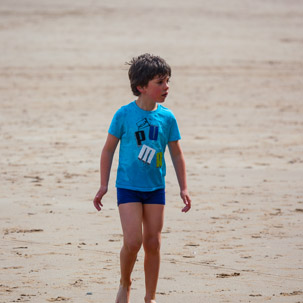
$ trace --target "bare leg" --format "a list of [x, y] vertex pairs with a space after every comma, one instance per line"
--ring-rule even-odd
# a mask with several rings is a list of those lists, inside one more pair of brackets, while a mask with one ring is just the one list
[[145, 303], [156, 303], [155, 298], [160, 266], [160, 256], [161, 234], [164, 218], [164, 206], [156, 204], [148, 204], [143, 206], [143, 244], [145, 252], [144, 268], [145, 270], [145, 282], [146, 288]]
[[117, 296], [116, 303], [129, 303], [131, 283], [131, 275], [135, 262], [136, 262], [137, 254], [141, 247], [142, 243], [142, 219], [143, 209], [141, 203], [127, 203], [119, 205], [119, 209], [120, 217], [123, 233], [123, 246], [120, 253], [120, 267], [121, 271], [120, 286]]

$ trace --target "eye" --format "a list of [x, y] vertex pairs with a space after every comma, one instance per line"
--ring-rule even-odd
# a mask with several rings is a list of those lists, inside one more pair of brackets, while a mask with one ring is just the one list
[[160, 85], [164, 83], [165, 81], [165, 83], [169, 83], [170, 82], [170, 78], [162, 78], [164, 79], [159, 79], [159, 81], [157, 83]]

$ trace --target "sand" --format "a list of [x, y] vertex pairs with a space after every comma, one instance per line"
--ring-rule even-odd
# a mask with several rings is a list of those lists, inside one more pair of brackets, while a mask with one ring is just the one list
[[[179, 122], [187, 165], [189, 189], [193, 202], [192, 210], [186, 214], [180, 212], [183, 207], [171, 161], [167, 153], [167, 201], [162, 249], [162, 263], [157, 296], [157, 303], [206, 302], [303, 302], [303, 51], [303, 2], [294, 0], [166, 1], [138, 1], [2, 0], [0, 4], [0, 112], [1, 154], [0, 227], [1, 235], [0, 258], [0, 302], [114, 302], [119, 282], [119, 252], [122, 241], [121, 229], [116, 204], [114, 182], [118, 156], [114, 161], [109, 191], [104, 200], [104, 209], [98, 214], [91, 203], [99, 185], [99, 157], [112, 116], [119, 107], [134, 100], [129, 87], [126, 62], [136, 55], [147, 52], [160, 55], [170, 63], [174, 72], [166, 105], [173, 110]], [[143, 255], [140, 251], [133, 276], [132, 303], [144, 301]]]

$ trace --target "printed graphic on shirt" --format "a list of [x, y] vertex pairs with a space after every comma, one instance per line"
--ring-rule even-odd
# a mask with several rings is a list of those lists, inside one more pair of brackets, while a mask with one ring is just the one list
[[163, 154], [164, 153], [161, 152], [157, 153], [156, 158], [157, 167], [160, 168], [158, 167], [162, 167], [162, 160]]
[[144, 162], [144, 163], [151, 164], [151, 162], [156, 152], [156, 150], [144, 144], [142, 147], [138, 157], [138, 159]]
[[145, 118], [141, 120], [136, 123], [137, 126], [139, 130], [150, 126], [149, 122], [148, 122], [147, 118]]
[[137, 141], [137, 145], [139, 146], [143, 145], [140, 143], [143, 141], [145, 141], [145, 135], [144, 131], [137, 131], [136, 133], [135, 131], [135, 136]]
[[158, 137], [158, 135], [159, 127], [154, 125], [150, 125], [149, 134], [149, 139], [152, 140], [156, 141]]
[[[159, 126], [155, 125], [151, 125], [147, 118], [145, 118], [135, 123], [138, 127], [138, 131], [135, 132], [135, 136], [136, 140], [138, 146], [142, 146], [138, 156], [138, 159], [144, 163], [150, 165], [155, 155], [156, 155], [156, 167], [161, 169], [162, 165], [163, 153], [161, 152], [156, 153], [155, 149], [147, 145], [142, 143], [142, 142], [146, 141], [147, 138], [152, 141], [156, 141], [158, 140], [159, 130]], [[147, 132], [145, 135], [145, 129], [148, 128]]]

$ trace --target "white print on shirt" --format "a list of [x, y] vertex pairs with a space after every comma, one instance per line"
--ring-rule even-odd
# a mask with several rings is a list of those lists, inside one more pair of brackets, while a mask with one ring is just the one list
[[156, 150], [144, 144], [142, 147], [140, 152], [138, 156], [138, 159], [148, 164], [151, 164], [151, 162], [156, 152]]

